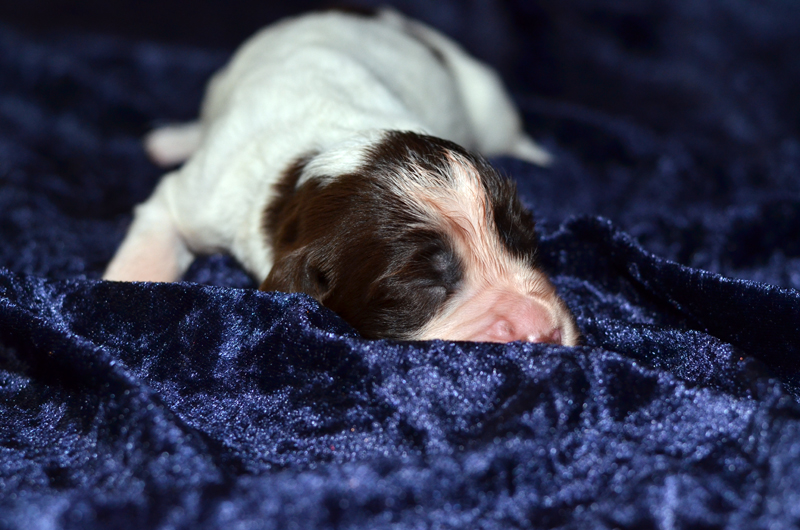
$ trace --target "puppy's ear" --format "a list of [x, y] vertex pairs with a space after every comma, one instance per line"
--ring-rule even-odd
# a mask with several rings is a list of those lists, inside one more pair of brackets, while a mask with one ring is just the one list
[[328, 275], [320, 268], [310, 264], [307, 249], [301, 248], [284, 255], [276, 261], [268, 276], [261, 285], [259, 289], [263, 291], [302, 292], [310, 295], [320, 302], [330, 290], [330, 280]]

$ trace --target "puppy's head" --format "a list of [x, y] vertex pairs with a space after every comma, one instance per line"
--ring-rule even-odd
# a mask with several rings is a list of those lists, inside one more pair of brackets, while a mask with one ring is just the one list
[[576, 344], [579, 336], [574, 320], [544, 274], [538, 268], [536, 256], [537, 243], [532, 216], [519, 202], [513, 183], [500, 177], [487, 162], [449, 141], [407, 132], [387, 132], [377, 141], [346, 156], [341, 153], [310, 155], [295, 162], [278, 185], [276, 196], [265, 213], [265, 229], [274, 252], [274, 265], [261, 289], [308, 293], [340, 315], [367, 338], [478, 340], [505, 342], [516, 340]]

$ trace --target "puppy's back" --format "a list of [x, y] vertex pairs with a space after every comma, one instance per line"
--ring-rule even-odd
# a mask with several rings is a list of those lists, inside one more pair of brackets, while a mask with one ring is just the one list
[[[380, 130], [403, 130], [434, 135], [469, 147], [476, 144], [455, 77], [432, 47], [405, 31], [400, 15], [365, 17], [336, 12], [322, 12], [292, 18], [262, 30], [243, 45], [228, 64], [211, 81], [201, 113], [201, 141], [197, 151], [178, 172], [171, 174], [164, 186], [179, 229], [194, 252], [205, 253], [228, 249], [257, 277], [265, 276], [271, 267], [272, 255], [259, 231], [261, 213], [274, 196], [274, 183], [299, 155], [330, 151], [351, 138], [362, 138]], [[358, 151], [351, 153], [351, 162], [358, 162]]]
[[253, 107], [249, 102], [264, 104], [264, 89], [275, 94], [272, 99], [283, 113], [293, 108], [300, 112], [315, 113], [314, 119], [323, 120], [330, 114], [340, 127], [363, 131], [371, 124], [380, 129], [425, 128], [424, 132], [454, 141], [468, 148], [475, 146], [457, 82], [441, 53], [414, 31], [411, 22], [393, 11], [381, 12], [374, 16], [359, 16], [337, 11], [326, 11], [288, 19], [260, 31], [242, 46], [229, 65], [213, 78], [201, 115], [205, 121], [212, 121], [234, 107]]

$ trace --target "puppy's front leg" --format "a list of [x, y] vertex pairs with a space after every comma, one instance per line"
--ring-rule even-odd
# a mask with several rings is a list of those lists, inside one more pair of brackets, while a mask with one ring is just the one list
[[169, 177], [162, 181], [149, 199], [135, 208], [133, 221], [123, 242], [104, 273], [103, 279], [117, 281], [149, 281], [168, 282], [178, 280], [192, 262], [193, 256], [186, 244], [169, 209], [165, 192], [165, 186], [169, 181]]

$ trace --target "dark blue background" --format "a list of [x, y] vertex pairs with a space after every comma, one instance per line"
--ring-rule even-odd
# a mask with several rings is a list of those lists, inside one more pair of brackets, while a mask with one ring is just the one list
[[230, 257], [210, 256], [196, 261], [182, 284], [120, 284], [97, 281], [129, 224], [131, 207], [148, 196], [160, 175], [141, 152], [140, 137], [154, 125], [194, 117], [207, 79], [250, 32], [292, 11], [323, 5], [308, 1], [286, 6], [267, 2], [35, 1], [0, 6], [0, 528], [792, 528], [800, 524], [800, 215], [800, 6], [791, 0], [505, 1], [402, 1], [394, 4], [448, 33], [502, 73], [524, 113], [528, 130], [554, 153], [557, 163], [544, 170], [510, 158], [493, 161], [516, 181], [540, 223], [542, 257], [586, 337], [580, 349], [526, 344], [404, 343], [363, 340], [340, 319], [305, 296], [260, 292]]

